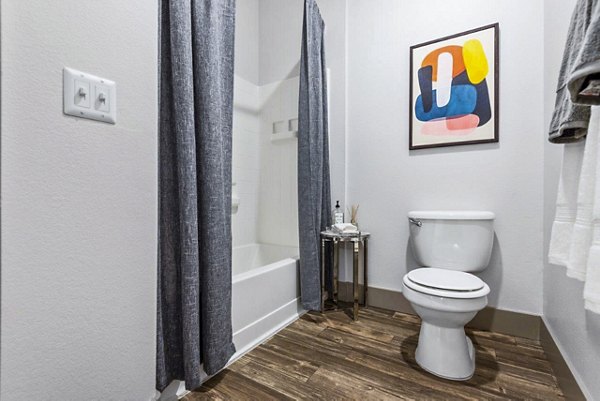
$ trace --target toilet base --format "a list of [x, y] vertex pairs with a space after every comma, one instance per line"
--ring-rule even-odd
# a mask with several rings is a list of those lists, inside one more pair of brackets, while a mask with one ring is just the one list
[[422, 324], [415, 356], [419, 366], [429, 373], [448, 380], [463, 381], [469, 380], [473, 376], [475, 369], [475, 351], [471, 339], [466, 336], [463, 327], [457, 328], [439, 327], [423, 321]]

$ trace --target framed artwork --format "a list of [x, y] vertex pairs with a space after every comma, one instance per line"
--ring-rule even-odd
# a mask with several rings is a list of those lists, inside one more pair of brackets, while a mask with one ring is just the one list
[[498, 42], [499, 28], [497, 23], [413, 46], [410, 49], [410, 101], [409, 150], [448, 146], [498, 142], [499, 138], [498, 130], [499, 56]]

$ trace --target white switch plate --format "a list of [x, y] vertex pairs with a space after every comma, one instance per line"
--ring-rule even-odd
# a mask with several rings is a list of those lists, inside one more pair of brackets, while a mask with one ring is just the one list
[[63, 105], [65, 114], [114, 124], [116, 123], [116, 83], [113, 81], [69, 68], [65, 67], [63, 71]]

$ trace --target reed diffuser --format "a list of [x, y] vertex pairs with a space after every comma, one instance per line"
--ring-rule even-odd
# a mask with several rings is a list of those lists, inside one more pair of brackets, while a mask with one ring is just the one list
[[348, 210], [350, 217], [350, 223], [354, 225], [358, 228], [357, 218], [358, 210], [360, 205], [358, 204], [356, 205], [351, 205], [351, 206]]

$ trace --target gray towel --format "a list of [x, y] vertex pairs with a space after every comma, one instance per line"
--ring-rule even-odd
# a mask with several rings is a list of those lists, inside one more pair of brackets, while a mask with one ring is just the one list
[[571, 21], [559, 77], [554, 115], [551, 122], [549, 138], [551, 142], [558, 143], [576, 142], [586, 136], [589, 122], [591, 104], [600, 104], [600, 97], [581, 97], [580, 93], [588, 84], [589, 78], [600, 73], [600, 5], [598, 0], [578, 0]]

